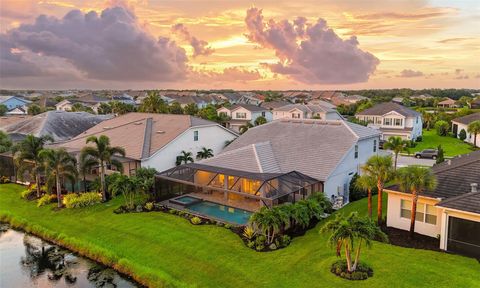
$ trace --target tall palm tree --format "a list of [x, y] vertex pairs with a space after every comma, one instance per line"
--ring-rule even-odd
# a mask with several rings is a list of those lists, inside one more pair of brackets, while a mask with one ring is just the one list
[[425, 112], [423, 113], [422, 114], [423, 122], [425, 123], [427, 131], [429, 131], [433, 123], [434, 121], [435, 123], [435, 115], [432, 113]]
[[276, 233], [278, 233], [283, 224], [290, 219], [286, 213], [282, 213], [280, 209], [271, 209], [267, 207], [262, 207], [259, 211], [253, 214], [249, 220], [252, 226], [260, 230], [266, 236], [267, 244], [271, 244], [275, 238]]
[[186, 164], [190, 162], [193, 163], [194, 161], [193, 157], [191, 152], [181, 151], [181, 153], [178, 157], [177, 155], [176, 165], [181, 165], [182, 163]]
[[[366, 217], [359, 217], [357, 212], [353, 212], [348, 216], [344, 216], [338, 213], [335, 218], [322, 227], [321, 233], [330, 232], [331, 234], [328, 240], [330, 244], [336, 248], [337, 256], [341, 256], [341, 249], [344, 248], [344, 249], [348, 272], [355, 272], [360, 259], [360, 253], [362, 244], [365, 243], [367, 247], [371, 247], [372, 240], [376, 239], [384, 242], [388, 241], [387, 237], [373, 221]], [[355, 257], [352, 264], [352, 254], [355, 251]], [[356, 250], [353, 243], [356, 243]]]
[[367, 191], [368, 199], [368, 214], [369, 218], [372, 218], [372, 190], [376, 185], [377, 183], [375, 178], [369, 175], [365, 174], [357, 178], [355, 185], [357, 188], [362, 190]]
[[76, 164], [76, 159], [72, 156], [64, 149], [45, 149], [40, 151], [39, 156], [41, 159], [45, 168], [46, 175], [55, 179], [55, 183], [58, 205], [59, 209], [62, 205], [61, 199], [61, 179], [66, 178], [75, 179], [78, 174]]
[[98, 165], [98, 162], [88, 154], [82, 154], [80, 155], [79, 168], [79, 174], [82, 175], [83, 189], [85, 193], [87, 190], [86, 179], [86, 175], [91, 169], [97, 165]]
[[384, 144], [384, 149], [388, 149], [393, 151], [395, 156], [394, 161], [394, 170], [396, 170], [397, 166], [398, 154], [405, 151], [409, 153], [409, 149], [408, 148], [409, 142], [405, 140], [404, 140], [400, 137], [389, 137], [388, 142], [387, 140]]
[[159, 96], [159, 92], [157, 91], [149, 91], [147, 96], [143, 101], [139, 109], [141, 112], [152, 113], [168, 113], [168, 106], [163, 99]]
[[378, 225], [382, 225], [382, 212], [383, 190], [386, 182], [392, 179], [394, 175], [393, 165], [391, 156], [381, 156], [375, 155], [368, 159], [366, 163], [362, 168], [363, 172], [376, 180], [378, 192], [377, 211], [377, 221]]
[[239, 129], [239, 133], [241, 134], [245, 133], [249, 129], [253, 127], [254, 127], [252, 123], [251, 122], [247, 122], [246, 124], [240, 126]]
[[400, 185], [401, 189], [405, 192], [410, 192], [412, 195], [411, 222], [410, 225], [410, 237], [413, 238], [414, 236], [416, 215], [417, 205], [418, 198], [421, 193], [426, 190], [432, 190], [436, 188], [437, 183], [435, 175], [431, 171], [430, 169], [417, 166], [410, 166], [399, 169], [396, 178]]
[[214, 156], [213, 151], [212, 149], [204, 147], [202, 147], [202, 150], [197, 152], [196, 158], [199, 159], [205, 159], [210, 158]]
[[30, 134], [26, 136], [26, 138], [13, 147], [14, 157], [16, 164], [18, 167], [17, 174], [22, 175], [25, 171], [29, 171], [31, 173], [31, 177], [35, 178], [36, 187], [37, 191], [37, 197], [41, 196], [40, 178], [40, 174], [42, 167], [41, 163], [41, 159], [39, 156], [40, 151], [43, 149], [45, 144], [50, 141], [53, 141], [53, 138], [49, 136], [36, 137]]
[[472, 122], [468, 125], [467, 130], [469, 133], [474, 135], [474, 142], [473, 144], [476, 148], [477, 135], [480, 134], [480, 120], [477, 120]]
[[106, 164], [109, 164], [117, 168], [117, 170], [122, 171], [123, 166], [121, 162], [113, 158], [115, 156], [125, 156], [125, 152], [124, 148], [110, 145], [110, 141], [108, 137], [104, 135], [102, 135], [97, 138], [96, 136], [91, 136], [86, 139], [86, 144], [91, 143], [95, 146], [87, 146], [82, 149], [81, 153], [80, 158], [85, 157], [89, 157], [95, 161], [97, 166], [100, 167], [100, 177], [102, 196], [102, 200], [105, 201], [107, 200], [105, 179], [105, 174]]

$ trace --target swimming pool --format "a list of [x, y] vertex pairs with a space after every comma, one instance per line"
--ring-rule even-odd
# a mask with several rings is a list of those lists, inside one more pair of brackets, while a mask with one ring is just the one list
[[198, 198], [190, 196], [182, 196], [168, 200], [171, 202], [178, 205], [185, 206], [196, 203], [200, 202], [203, 200]]
[[227, 222], [234, 224], [243, 225], [247, 224], [252, 212], [228, 206], [207, 201], [202, 201], [187, 206], [187, 209], [197, 212], [202, 215]]

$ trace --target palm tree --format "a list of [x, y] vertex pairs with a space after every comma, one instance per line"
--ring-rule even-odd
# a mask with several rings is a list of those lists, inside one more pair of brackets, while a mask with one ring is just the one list
[[435, 175], [429, 169], [418, 166], [410, 166], [399, 169], [398, 173], [396, 178], [400, 185], [401, 189], [405, 192], [410, 192], [412, 195], [412, 205], [411, 214], [410, 233], [410, 237], [413, 238], [414, 236], [417, 205], [418, 198], [421, 193], [426, 190], [431, 190], [435, 189], [437, 183]]
[[423, 113], [422, 114], [423, 122], [425, 123], [427, 131], [429, 131], [433, 123], [434, 121], [435, 123], [435, 115], [432, 113], [425, 112]]
[[193, 163], [194, 161], [193, 157], [191, 152], [181, 151], [181, 154], [178, 156], [177, 157], [176, 164], [177, 166], [182, 164], [182, 163], [186, 164], [190, 162]]
[[381, 156], [375, 155], [368, 159], [366, 163], [362, 168], [363, 172], [376, 180], [378, 192], [377, 213], [377, 222], [380, 226], [382, 222], [382, 212], [383, 190], [386, 182], [387, 182], [393, 177], [394, 173], [391, 156]]
[[286, 213], [281, 213], [279, 209], [271, 209], [267, 207], [262, 207], [259, 211], [253, 214], [250, 219], [250, 224], [254, 227], [262, 232], [266, 236], [267, 244], [271, 244], [275, 237], [276, 233], [278, 233], [283, 223], [287, 221], [286, 217]]
[[389, 137], [388, 142], [387, 140], [384, 144], [384, 149], [388, 149], [393, 151], [395, 155], [394, 164], [394, 170], [396, 170], [397, 166], [397, 164], [398, 154], [405, 151], [409, 153], [408, 147], [409, 143], [408, 141], [404, 140], [400, 137]]
[[[321, 233], [330, 232], [329, 243], [336, 248], [337, 256], [341, 256], [341, 249], [344, 248], [345, 256], [347, 264], [347, 268], [350, 273], [355, 272], [359, 262], [362, 243], [365, 243], [367, 247], [370, 247], [373, 239], [384, 242], [388, 241], [387, 237], [373, 221], [366, 217], [359, 217], [357, 212], [353, 212], [348, 216], [346, 217], [338, 213], [335, 218], [322, 227]], [[353, 264], [352, 262], [352, 254], [355, 250], [355, 256]], [[354, 243], [357, 243], [356, 250], [354, 246]]]
[[0, 132], [0, 153], [2, 153], [6, 152], [10, 150], [12, 146], [12, 143], [9, 137], [5, 132], [1, 131]]
[[52, 149], [45, 149], [39, 152], [39, 157], [41, 158], [46, 171], [46, 175], [55, 179], [56, 190], [58, 205], [59, 209], [62, 205], [61, 199], [61, 178], [75, 179], [78, 173], [76, 166], [76, 159], [72, 156], [64, 149], [60, 149], [56, 150]]
[[41, 190], [40, 183], [40, 170], [42, 169], [41, 160], [39, 156], [40, 151], [43, 150], [45, 144], [50, 141], [53, 141], [52, 137], [46, 136], [36, 137], [30, 134], [31, 135], [27, 135], [25, 139], [13, 147], [14, 158], [18, 167], [17, 174], [22, 175], [25, 171], [29, 171], [31, 173], [31, 177], [35, 178], [36, 187], [37, 191], [37, 196], [39, 199]]
[[377, 184], [376, 179], [372, 177], [369, 175], [365, 174], [356, 179], [355, 186], [359, 189], [367, 191], [368, 197], [368, 214], [369, 218], [372, 218], [372, 190], [376, 185]]
[[251, 122], [247, 122], [247, 123], [239, 127], [239, 133], [242, 134], [246, 132], [247, 131], [249, 130], [247, 129], [254, 127], [252, 123]]
[[267, 119], [265, 117], [261, 116], [260, 116], [256, 118], [254, 122], [256, 126], [262, 125], [266, 123], [267, 123]]
[[476, 145], [477, 135], [480, 134], [480, 120], [477, 120], [472, 122], [468, 125], [467, 130], [469, 133], [474, 135], [474, 144], [473, 142], [474, 147], [478, 146]]
[[94, 167], [99, 163], [93, 158], [89, 155], [85, 154], [81, 154], [80, 156], [79, 169], [79, 173], [82, 175], [83, 189], [85, 193], [87, 191], [86, 178], [86, 174]]
[[125, 156], [125, 152], [124, 148], [115, 146], [113, 148], [110, 144], [110, 141], [108, 137], [104, 135], [102, 135], [97, 138], [96, 136], [91, 136], [86, 139], [86, 144], [91, 143], [95, 146], [87, 146], [83, 148], [81, 152], [80, 157], [81, 158], [89, 157], [95, 161], [97, 166], [100, 167], [100, 177], [102, 196], [102, 200], [105, 201], [107, 200], [106, 192], [105, 175], [106, 164], [109, 164], [117, 168], [118, 171], [122, 171], [123, 166], [121, 162], [112, 158], [115, 156]]
[[197, 152], [196, 158], [199, 159], [205, 159], [210, 158], [214, 156], [213, 151], [212, 149], [204, 147], [202, 147], [202, 150]]
[[168, 107], [164, 100], [160, 97], [158, 91], [149, 91], [147, 96], [143, 101], [139, 109], [140, 112], [153, 113], [168, 113]]

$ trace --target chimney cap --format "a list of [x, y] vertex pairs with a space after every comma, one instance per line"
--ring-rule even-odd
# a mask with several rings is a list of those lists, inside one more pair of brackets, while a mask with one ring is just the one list
[[478, 183], [472, 183], [470, 184], [471, 188], [471, 192], [477, 192], [478, 190], [477, 191]]

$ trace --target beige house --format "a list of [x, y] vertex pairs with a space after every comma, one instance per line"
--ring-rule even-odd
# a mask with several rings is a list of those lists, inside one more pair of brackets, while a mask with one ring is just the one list
[[454, 108], [458, 107], [458, 104], [457, 106], [456, 101], [450, 98], [446, 98], [448, 99], [442, 101], [437, 104], [437, 107], [446, 108]]
[[240, 131], [240, 127], [248, 123], [255, 125], [255, 120], [259, 117], [264, 117], [268, 123], [269, 122], [272, 121], [272, 112], [266, 108], [258, 106], [246, 104], [236, 104], [229, 108], [225, 107], [222, 107], [217, 110], [218, 115], [228, 116], [231, 119], [226, 123], [226, 127], [238, 132]]
[[[424, 235], [440, 239], [440, 249], [465, 255], [480, 258], [480, 191], [478, 187], [480, 182], [480, 150], [466, 155], [460, 156], [434, 166], [433, 171], [438, 181], [438, 187], [433, 191], [428, 191], [419, 196], [416, 217], [415, 232]], [[410, 216], [412, 204], [411, 199], [411, 194], [403, 192], [396, 186], [387, 188], [388, 198], [387, 226], [409, 231], [410, 225]]]
[[339, 114], [333, 107], [336, 107], [331, 104], [324, 102], [323, 101], [324, 105], [315, 105], [307, 104], [309, 105], [301, 104], [289, 104], [272, 110], [273, 116], [273, 120], [284, 119], [310, 119], [333, 120], [339, 120], [343, 118]]

